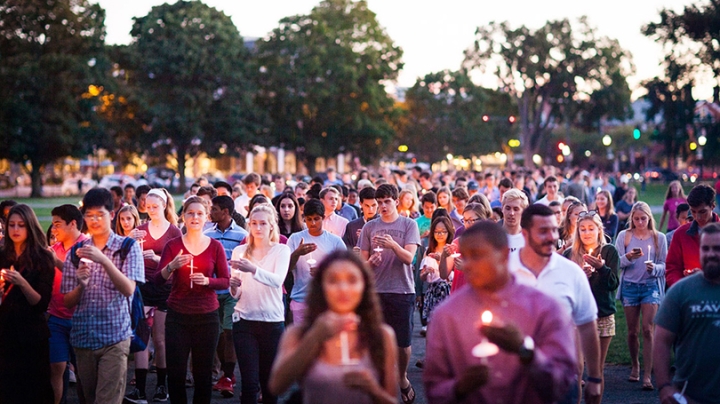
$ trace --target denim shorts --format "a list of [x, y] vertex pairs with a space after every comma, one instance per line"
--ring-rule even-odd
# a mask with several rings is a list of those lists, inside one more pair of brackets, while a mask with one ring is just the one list
[[625, 281], [622, 282], [622, 302], [623, 306], [637, 306], [643, 304], [652, 304], [659, 305], [661, 301], [659, 286], [656, 282], [652, 280], [646, 283], [636, 283]]
[[50, 353], [50, 363], [68, 362], [71, 358], [71, 354], [70, 333], [72, 325], [72, 320], [60, 318], [50, 315], [47, 322], [50, 333], [49, 343]]

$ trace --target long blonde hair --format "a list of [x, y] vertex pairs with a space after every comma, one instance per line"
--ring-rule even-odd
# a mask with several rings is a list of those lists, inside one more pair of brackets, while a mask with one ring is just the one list
[[576, 224], [574, 240], [571, 250], [570, 259], [582, 267], [584, 263], [582, 255], [587, 253], [585, 247], [580, 238], [580, 224], [584, 221], [592, 221], [596, 226], [598, 230], [597, 241], [598, 246], [597, 246], [595, 251], [601, 251], [606, 242], [604, 234], [602, 221], [598, 213], [596, 213], [591, 216], [578, 217]]
[[129, 212], [133, 216], [134, 222], [133, 229], [140, 225], [141, 222], [138, 211], [134, 205], [125, 205], [119, 209], [116, 216], [115, 231], [116, 234], [122, 236], [127, 236], [124, 231], [124, 230], [121, 224], [120, 215], [125, 212]]
[[659, 247], [658, 242], [658, 233], [655, 229], [656, 226], [654, 218], [652, 214], [651, 209], [647, 203], [643, 202], [636, 202], [633, 206], [631, 210], [630, 215], [628, 219], [629, 229], [632, 232], [635, 228], [633, 220], [634, 214], [638, 211], [645, 213], [648, 217], [648, 229], [652, 234], [655, 250], [657, 252]]
[[153, 189], [162, 192], [165, 196], [164, 200], [158, 196], [151, 193], [148, 194], [148, 197], [156, 197], [162, 201], [164, 205], [164, 217], [173, 225], [177, 226], [178, 222], [178, 217], [175, 211], [175, 206], [173, 198], [171, 194], [164, 188], [157, 188]]
[[[253, 208], [248, 217], [248, 227], [250, 227], [250, 223], [252, 219], [253, 215], [264, 213], [269, 216], [269, 221], [270, 230], [269, 239], [271, 244], [277, 244], [279, 241], [279, 236], [280, 234], [277, 219], [277, 213], [270, 205], [262, 204], [258, 204]], [[245, 253], [245, 258], [253, 262], [252, 255], [255, 245], [255, 240], [252, 231], [249, 231], [247, 245]]]

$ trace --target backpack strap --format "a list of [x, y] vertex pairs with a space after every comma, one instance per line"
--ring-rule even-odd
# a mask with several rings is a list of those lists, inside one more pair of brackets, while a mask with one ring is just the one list
[[122, 242], [120, 249], [113, 254], [118, 255], [121, 261], [120, 266], [121, 267], [124, 265], [125, 260], [129, 254], [134, 243], [135, 243], [135, 239], [129, 237], [125, 237]]

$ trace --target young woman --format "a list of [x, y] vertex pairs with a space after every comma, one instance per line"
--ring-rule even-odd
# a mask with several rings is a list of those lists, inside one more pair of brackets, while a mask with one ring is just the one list
[[628, 343], [632, 364], [632, 368], [629, 380], [636, 382], [640, 380], [639, 356], [639, 336], [640, 318], [642, 314], [643, 362], [643, 390], [653, 390], [651, 379], [654, 318], [665, 292], [665, 261], [667, 253], [667, 247], [665, 235], [655, 230], [655, 223], [649, 206], [643, 202], [636, 202], [629, 215], [630, 220], [629, 229], [620, 232], [617, 238], [616, 245], [619, 254], [622, 274], [617, 296], [622, 301], [628, 328]]
[[292, 234], [303, 230], [304, 228], [301, 218], [301, 212], [298, 201], [294, 194], [290, 192], [285, 192], [277, 199], [275, 207], [279, 217], [278, 223], [280, 234], [289, 238]]
[[239, 299], [233, 315], [233, 336], [242, 382], [241, 404], [257, 404], [258, 386], [262, 391], [263, 402], [267, 404], [277, 404], [277, 396], [268, 389], [268, 382], [271, 368], [276, 355], [280, 339], [284, 329], [285, 311], [282, 296], [282, 286], [289, 268], [291, 251], [286, 245], [280, 244], [276, 213], [271, 206], [260, 204], [252, 209], [248, 218], [248, 243], [237, 247], [233, 250], [231, 264], [234, 271], [230, 283], [232, 296]]
[[676, 180], [671, 182], [666, 193], [665, 200], [663, 207], [663, 213], [657, 229], [661, 231], [667, 217], [668, 218], [667, 231], [668, 232], [675, 230], [680, 225], [676, 217], [676, 210], [679, 204], [688, 202], [680, 182]]
[[167, 303], [168, 308], [165, 325], [167, 374], [170, 400], [174, 402], [187, 403], [185, 383], [188, 358], [192, 352], [192, 372], [195, 384], [194, 403], [210, 403], [212, 387], [212, 367], [219, 336], [220, 325], [217, 310], [219, 306], [215, 290], [227, 289], [229, 285], [229, 273], [224, 249], [221, 243], [203, 234], [203, 229], [210, 209], [202, 198], [192, 195], [184, 203], [183, 212], [186, 234], [169, 241], [164, 248], [157, 268], [163, 268], [155, 273], [154, 280], [158, 286], [163, 286], [172, 275], [172, 287]]
[[597, 325], [600, 338], [601, 356], [601, 362], [603, 369], [612, 337], [615, 336], [615, 322], [614, 315], [616, 311], [615, 298], [615, 292], [619, 284], [618, 276], [620, 261], [619, 255], [614, 245], [606, 243], [601, 217], [596, 212], [581, 212], [576, 223], [575, 244], [563, 253], [565, 257], [575, 262], [582, 267], [589, 279], [592, 292], [598, 308], [598, 316]]
[[413, 191], [407, 189], [403, 189], [399, 194], [398, 199], [399, 203], [398, 208], [398, 213], [403, 216], [415, 219], [419, 217], [418, 207], [418, 203], [416, 199], [413, 195]]
[[609, 191], [605, 190], [601, 190], [597, 192], [595, 202], [595, 208], [602, 221], [604, 233], [608, 238], [610, 242], [614, 242], [618, 226], [618, 217], [615, 211], [612, 197]]
[[452, 198], [452, 194], [448, 187], [444, 186], [439, 189], [437, 193], [438, 208], [446, 209], [449, 214], [456, 232], [463, 227], [463, 222], [462, 217], [457, 211], [453, 203]]
[[[453, 272], [451, 289], [451, 293], [457, 290], [466, 283], [462, 269], [462, 260], [459, 256], [449, 261], [446, 259], [459, 252], [459, 239], [455, 238], [452, 243], [445, 245], [442, 252], [439, 262], [439, 274], [442, 279], [448, 279], [451, 272]], [[474, 224], [482, 220], [486, 220], [492, 217], [492, 211], [489, 207], [489, 204], [475, 203], [469, 203], [465, 208], [463, 215], [463, 221], [465, 228], [469, 228]]]
[[49, 331], [45, 318], [45, 313], [51, 298], [55, 272], [53, 254], [48, 250], [44, 233], [32, 209], [23, 203], [12, 207], [7, 216], [3, 247], [0, 253], [0, 295], [3, 299], [0, 303], [0, 403], [53, 403], [54, 395], [50, 379]]
[[567, 209], [564, 220], [560, 227], [558, 244], [558, 251], [562, 252], [573, 244], [576, 228], [577, 219], [580, 213], [587, 210], [587, 208], [582, 202], [577, 202], [571, 204]]
[[[151, 189], [147, 194], [145, 205], [149, 220], [130, 232], [129, 236], [139, 241], [143, 252], [146, 279], [152, 279], [159, 268], [160, 257], [166, 244], [171, 240], [183, 236], [177, 225], [177, 219], [174, 203], [171, 195], [163, 188]], [[147, 315], [153, 317], [152, 334], [155, 351], [155, 364], [157, 368], [157, 383], [153, 401], [165, 401], [168, 397], [166, 386], [167, 373], [165, 339], [165, 325], [168, 308], [167, 301], [171, 291], [171, 285], [167, 284], [160, 286], [147, 282], [139, 286]], [[149, 365], [149, 347], [144, 351], [135, 353], [135, 374], [136, 388], [126, 396], [127, 401], [136, 402], [146, 399], [146, 382]], [[118, 221], [122, 220], [121, 216]]]
[[[431, 223], [429, 245], [424, 258], [420, 265], [421, 267], [420, 277], [422, 281], [428, 283], [428, 287], [424, 295], [423, 304], [421, 315], [424, 321], [427, 322], [434, 308], [449, 296], [450, 292], [450, 284], [447, 279], [441, 278], [439, 270], [439, 262], [446, 245], [447, 245], [454, 239], [454, 228], [451, 221], [448, 217], [438, 217]], [[451, 265], [452, 258], [448, 256], [446, 265]]]
[[350, 403], [357, 404], [384, 403], [395, 403], [397, 392], [397, 351], [394, 333], [391, 328], [382, 322], [378, 298], [374, 290], [374, 277], [366, 264], [351, 252], [339, 250], [331, 254], [321, 262], [313, 279], [307, 299], [308, 313], [304, 323], [291, 326], [283, 337], [277, 359], [273, 367], [270, 383], [271, 391], [276, 394], [284, 392], [295, 382], [300, 382], [303, 394], [303, 403]]
[[121, 207], [117, 214], [117, 218], [115, 226], [115, 233], [121, 236], [129, 236], [131, 232], [141, 224], [141, 219], [140, 219], [138, 210], [132, 205], [126, 205]]
[[619, 230], [625, 230], [628, 226], [628, 220], [631, 211], [634, 205], [637, 201], [637, 192], [636, 188], [629, 186], [623, 197], [615, 206], [616, 211], [619, 220], [618, 227]]

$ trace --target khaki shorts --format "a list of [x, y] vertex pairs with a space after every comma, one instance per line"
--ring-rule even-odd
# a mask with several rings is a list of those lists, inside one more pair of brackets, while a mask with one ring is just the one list
[[614, 314], [604, 317], [598, 318], [597, 323], [599, 337], [612, 337], [616, 335], [615, 326], [615, 321]]

